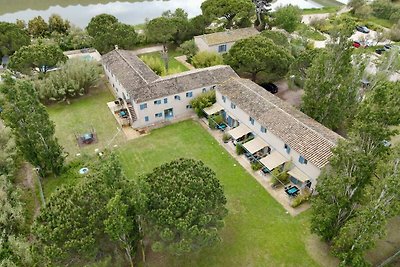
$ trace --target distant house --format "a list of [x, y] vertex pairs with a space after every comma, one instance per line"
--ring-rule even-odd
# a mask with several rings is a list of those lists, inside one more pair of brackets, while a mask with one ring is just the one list
[[228, 30], [223, 32], [219, 32], [197, 36], [194, 37], [195, 42], [200, 51], [207, 51], [220, 53], [224, 53], [228, 52], [231, 47], [233, 46], [236, 41], [260, 34], [253, 26], [248, 28], [244, 28], [232, 30]]
[[79, 58], [85, 60], [92, 61], [97, 61], [97, 62], [101, 61], [101, 56], [99, 52], [96, 49], [92, 48], [85, 48], [83, 49], [77, 50], [73, 50], [62, 52], [65, 53], [63, 54], [69, 58], [67, 59], [75, 58]]

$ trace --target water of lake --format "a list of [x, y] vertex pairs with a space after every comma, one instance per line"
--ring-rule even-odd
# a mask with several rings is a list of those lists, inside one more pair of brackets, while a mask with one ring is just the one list
[[[106, 13], [114, 15], [122, 22], [130, 24], [140, 24], [145, 22], [146, 18], [151, 19], [160, 16], [165, 10], [174, 10], [177, 8], [182, 8], [192, 17], [201, 14], [200, 6], [204, 0], [159, 0], [153, 1], [139, 0], [130, 0], [121, 2], [110, 0], [0, 0], [0, 21], [4, 21], [15, 22], [16, 19], [22, 19], [27, 21], [39, 15], [46, 19], [52, 14], [56, 13], [69, 20], [74, 24], [81, 27], [85, 27], [89, 21], [91, 17], [102, 13]], [[303, 8], [317, 8], [322, 6], [310, 0], [277, 0], [273, 5], [274, 8], [281, 5], [295, 4]], [[347, 0], [338, 0], [342, 2], [347, 2]]]

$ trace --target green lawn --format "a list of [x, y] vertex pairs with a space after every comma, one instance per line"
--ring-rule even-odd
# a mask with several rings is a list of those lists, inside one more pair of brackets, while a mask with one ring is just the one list
[[213, 248], [205, 249], [199, 253], [178, 258], [153, 253], [149, 253], [148, 266], [265, 266], [268, 262], [268, 266], [318, 266], [307, 253], [305, 243], [308, 236], [308, 214], [303, 214], [294, 218], [287, 214], [283, 208], [225, 151], [196, 121], [186, 121], [152, 131], [150, 135], [129, 142], [118, 150], [121, 158], [124, 169], [129, 177], [135, 179], [142, 174], [161, 164], [180, 157], [187, 157], [201, 160], [215, 171], [224, 187], [228, 202], [229, 214], [226, 219], [226, 226], [221, 232], [223, 241]]
[[[107, 106], [106, 103], [114, 100], [114, 97], [104, 84], [100, 89], [92, 90], [90, 94], [75, 100], [72, 100], [70, 104], [65, 103], [49, 106], [48, 111], [51, 118], [55, 123], [56, 127], [56, 135], [58, 138], [60, 143], [70, 155], [71, 157], [78, 153], [94, 153], [94, 148], [104, 148], [118, 131], [117, 130], [117, 123]], [[75, 134], [82, 134], [89, 131], [93, 127], [98, 135], [98, 143], [79, 148], [75, 139]], [[123, 134], [121, 131], [115, 139], [113, 143], [119, 143], [123, 140]]]
[[[174, 57], [182, 55], [182, 54], [178, 52], [174, 49], [170, 49], [168, 52], [168, 64], [169, 68], [168, 72], [162, 74], [161, 76], [169, 75], [171, 74], [183, 72], [189, 70], [188, 68], [176, 60]], [[161, 56], [160, 52], [152, 52], [154, 53], [149, 53], [140, 55], [140, 57], [146, 64], [146, 58], [151, 58], [151, 59], [159, 61], [164, 66], [164, 62]]]
[[326, 40], [326, 37], [322, 34], [310, 26], [303, 23], [300, 23], [297, 28], [297, 32], [298, 32], [300, 36], [310, 39], [318, 41], [322, 41]]

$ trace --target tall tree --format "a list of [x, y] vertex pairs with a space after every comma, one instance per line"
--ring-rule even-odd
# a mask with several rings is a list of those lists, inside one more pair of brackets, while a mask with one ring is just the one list
[[[316, 189], [319, 193], [313, 201], [311, 229], [327, 241], [331, 241], [337, 236], [348, 221], [355, 217], [358, 209], [366, 204], [365, 200], [369, 193], [367, 189], [376, 173], [377, 164], [386, 159], [389, 149], [385, 143], [396, 133], [391, 126], [400, 124], [400, 94], [398, 84], [385, 82], [377, 85], [375, 89], [368, 93], [364, 101], [360, 104], [347, 140], [339, 143], [330, 162], [332, 168], [320, 177]], [[326, 209], [327, 205], [331, 208]]]
[[118, 19], [111, 15], [105, 14], [101, 14], [92, 18], [88, 25], [86, 29], [88, 33], [93, 39], [93, 46], [101, 53], [106, 53], [114, 49], [114, 46], [117, 45], [123, 49], [132, 49], [137, 43], [137, 34], [133, 26], [118, 22]]
[[290, 4], [289, 5], [282, 7], [278, 8], [273, 14], [275, 18], [275, 24], [290, 33], [294, 32], [299, 24], [301, 23], [301, 14], [302, 14], [301, 10], [298, 6], [294, 6]]
[[59, 63], [65, 62], [67, 58], [63, 53], [61, 49], [57, 45], [51, 44], [40, 43], [27, 46], [21, 48], [10, 57], [9, 66], [10, 69], [23, 73], [30, 74], [33, 68], [37, 67], [42, 72], [47, 72], [48, 68], [56, 66]]
[[264, 30], [266, 27], [266, 18], [267, 14], [271, 11], [271, 4], [273, 0], [253, 0], [253, 2], [255, 6], [255, 10], [257, 17], [257, 21], [256, 19], [255, 26], [260, 30]]
[[12, 55], [15, 51], [19, 50], [22, 46], [26, 46], [30, 44], [30, 38], [25, 30], [19, 28], [16, 24], [4, 22], [0, 22], [0, 59], [5, 55]]
[[147, 24], [146, 22], [145, 31], [146, 36], [151, 42], [162, 43], [164, 46], [164, 50], [166, 50], [166, 46], [168, 42], [173, 40], [174, 36], [174, 35], [177, 31], [177, 27], [175, 23], [170, 19], [166, 17], [161, 17], [150, 20]]
[[248, 38], [236, 42], [229, 51], [225, 61], [237, 71], [251, 74], [253, 81], [256, 81], [257, 75], [260, 72], [264, 72], [272, 79], [276, 79], [285, 76], [293, 59], [288, 50], [282, 46], [274, 44], [272, 40], [260, 35]]
[[250, 17], [254, 15], [254, 6], [250, 0], [207, 0], [202, 3], [201, 7], [203, 15], [211, 21], [219, 18], [224, 17], [227, 21], [226, 28], [231, 28], [233, 24], [234, 19], [238, 18], [238, 19]]
[[104, 221], [105, 227], [105, 231], [113, 240], [118, 241], [123, 248], [130, 264], [133, 267], [134, 263], [133, 259], [137, 248], [137, 243], [140, 239], [140, 235], [139, 228], [137, 211], [136, 210], [138, 206], [135, 202], [133, 198], [136, 192], [132, 191], [124, 194], [117, 192], [115, 196], [111, 198], [106, 207], [108, 214], [108, 218]]
[[48, 22], [49, 28], [49, 32], [51, 33], [56, 32], [62, 34], [67, 34], [67, 33], [71, 26], [69, 21], [67, 20], [62, 19], [62, 18], [60, 15], [56, 14], [52, 14], [49, 18]]
[[49, 33], [49, 26], [46, 22], [41, 16], [37, 16], [28, 22], [28, 31], [32, 36], [36, 38], [40, 37], [44, 37], [48, 35]]
[[63, 150], [54, 135], [55, 131], [53, 122], [49, 118], [49, 116], [44, 106], [40, 103], [33, 85], [31, 82], [22, 80], [15, 80], [8, 76], [0, 88], [0, 92], [3, 96], [0, 103], [3, 109], [0, 116], [5, 122], [6, 126], [12, 129], [17, 146], [26, 160], [36, 167], [39, 167], [39, 171], [42, 176], [52, 173], [57, 175], [61, 172], [64, 162]]
[[86, 94], [90, 88], [97, 84], [100, 78], [102, 71], [97, 62], [84, 60], [77, 58], [79, 59], [70, 59], [65, 63], [60, 65], [60, 70], [49, 73], [45, 78], [35, 81], [35, 87], [41, 100], [48, 101], [53, 101], [55, 100], [60, 101]]
[[218, 231], [223, 225], [223, 220], [227, 213], [227, 209], [225, 208], [226, 200], [222, 187], [212, 170], [204, 165], [202, 162], [188, 159], [179, 159], [163, 165], [154, 169], [152, 173], [146, 175], [141, 178], [140, 183], [142, 193], [143, 213], [143, 219], [145, 222], [145, 231], [153, 241], [152, 249], [158, 251], [166, 251], [178, 255], [194, 251], [206, 246], [210, 246], [219, 240]]
[[375, 178], [372, 184], [368, 186], [364, 201], [366, 204], [359, 209], [353, 218], [352, 217], [340, 231], [338, 236], [333, 241], [333, 250], [335, 255], [339, 257], [342, 266], [369, 266], [364, 257], [365, 252], [369, 249], [373, 248], [377, 239], [384, 237], [388, 219], [392, 217], [400, 214], [400, 195], [398, 191], [400, 184], [400, 146], [397, 146], [391, 150], [391, 156], [386, 160], [382, 162], [378, 165], [377, 178]]
[[[43, 265], [57, 266], [70, 264], [81, 265], [88, 259], [93, 259], [104, 244], [113, 244], [106, 234], [110, 234], [113, 239], [133, 240], [136, 235], [126, 236], [139, 231], [131, 214], [131, 202], [125, 202], [125, 199], [131, 199], [134, 195], [127, 195], [129, 186], [123, 173], [117, 157], [113, 154], [103, 159], [91, 163], [90, 171], [84, 179], [73, 177], [79, 181], [76, 185], [64, 186], [52, 194], [40, 215], [36, 218], [32, 228], [32, 233], [35, 239], [33, 248], [35, 260]], [[78, 177], [77, 171], [73, 173]]]
[[357, 97], [364, 66], [353, 66], [352, 50], [351, 46], [346, 38], [343, 36], [339, 39], [335, 39], [335, 43], [329, 44], [329, 49], [322, 52], [314, 59], [312, 64], [307, 73], [307, 78], [305, 82], [303, 101], [301, 109], [305, 113], [327, 127], [335, 130], [345, 125], [351, 118], [357, 106]]

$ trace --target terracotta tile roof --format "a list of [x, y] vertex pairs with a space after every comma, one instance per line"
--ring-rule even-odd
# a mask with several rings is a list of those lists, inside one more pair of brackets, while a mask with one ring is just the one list
[[128, 90], [144, 86], [158, 79], [160, 77], [154, 73], [144, 62], [130, 51], [122, 50], [114, 50], [102, 56], [102, 63], [108, 67], [109, 71], [116, 76], [118, 81]]
[[119, 50], [115, 50], [103, 56], [103, 62], [116, 78], [124, 87], [131, 98], [137, 103], [145, 102], [151, 100], [200, 88], [220, 83], [231, 77], [237, 77], [237, 74], [228, 66], [215, 66], [207, 68], [191, 70], [186, 72], [160, 77], [153, 72], [146, 64], [130, 51]]
[[248, 114], [274, 134], [279, 137], [294, 150], [299, 153], [306, 159], [317, 167], [321, 168], [328, 164], [329, 160], [332, 155], [331, 148], [335, 146], [342, 137], [309, 117], [286, 102], [275, 96], [253, 82], [246, 79], [235, 78], [228, 80], [217, 86], [217, 90], [223, 95], [236, 104], [242, 110]]
[[225, 43], [235, 42], [241, 39], [247, 38], [256, 35], [260, 33], [253, 27], [248, 27], [250, 28], [243, 28], [239, 29], [229, 30], [223, 32], [219, 32], [197, 36], [195, 37], [202, 38], [209, 46], [214, 45]]

